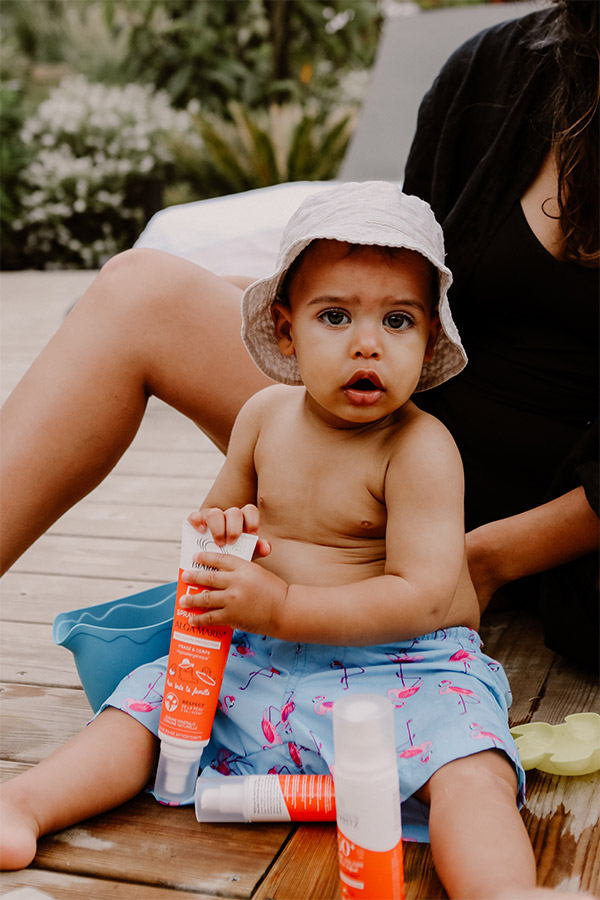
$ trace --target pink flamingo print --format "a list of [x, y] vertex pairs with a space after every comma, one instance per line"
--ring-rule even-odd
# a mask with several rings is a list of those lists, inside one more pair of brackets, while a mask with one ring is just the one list
[[411, 686], [402, 688], [393, 688], [387, 691], [387, 695], [395, 708], [399, 709], [405, 705], [405, 700], [418, 692], [422, 685], [423, 679], [419, 676]]
[[333, 701], [328, 701], [325, 696], [318, 696], [312, 699], [314, 711], [319, 715], [325, 715], [328, 713], [332, 712], [333, 706]]
[[495, 747], [499, 744], [504, 745], [504, 741], [496, 735], [490, 732], [483, 730], [481, 726], [476, 723], [471, 723], [469, 727], [471, 731], [471, 738], [476, 739], [491, 739]]
[[277, 731], [278, 723], [274, 725], [271, 718], [272, 710], [279, 714], [279, 710], [272, 706], [271, 706], [264, 710], [261, 725], [264, 734], [270, 745], [278, 744], [282, 744], [283, 740]]
[[312, 731], [309, 731], [310, 736], [311, 735], [313, 742], [315, 746], [315, 749], [318, 755], [321, 756], [322, 746], [322, 742], [318, 741], [315, 735]]
[[288, 745], [288, 750], [291, 757], [293, 761], [298, 768], [302, 768], [302, 762], [298, 746], [295, 743], [291, 742]]
[[234, 645], [233, 655], [249, 658], [254, 656], [255, 652], [250, 649], [250, 645], [247, 637], [244, 633]]
[[272, 774], [276, 775], [283, 774], [293, 774], [287, 765], [283, 765], [281, 766], [273, 766], [268, 770], [268, 774]]
[[254, 678], [259, 675], [268, 678], [272, 678], [277, 675], [281, 674], [278, 670], [273, 667], [262, 667], [255, 671], [251, 672], [248, 680], [245, 686], [240, 686], [240, 690], [246, 690]]
[[365, 672], [364, 667], [353, 667], [359, 670], [348, 673], [348, 670], [341, 661], [333, 660], [330, 664], [330, 669], [342, 669], [344, 674], [342, 676], [340, 680], [344, 690], [348, 690], [349, 687], [348, 682], [349, 677], [362, 674]]
[[[145, 713], [150, 712], [158, 707], [162, 704], [163, 697], [156, 689], [156, 685], [163, 677], [161, 672], [152, 685], [148, 685], [148, 690], [142, 698], [138, 698], [128, 697], [124, 699], [121, 704], [122, 709]], [[156, 699], [152, 700], [147, 699], [153, 691], [156, 695]]]
[[427, 763], [429, 760], [431, 755], [432, 741], [425, 741], [419, 744], [413, 744], [414, 736], [411, 732], [410, 726], [411, 718], [406, 723], [409, 740], [409, 747], [401, 752], [397, 752], [397, 755], [402, 758], [409, 758], [420, 757], [421, 763]]
[[223, 748], [218, 751], [216, 760], [211, 763], [211, 767], [223, 775], [229, 775], [233, 774], [233, 770], [231, 768], [230, 763], [243, 759], [243, 757], [234, 755], [232, 751], [225, 748]]
[[295, 709], [295, 705], [294, 700], [295, 692], [291, 690], [288, 694], [287, 700], [281, 710], [281, 722], [286, 723], [288, 718]]
[[457, 686], [450, 680], [442, 680], [438, 686], [440, 695], [451, 694], [457, 695], [459, 704], [463, 707], [463, 714], [467, 713], [466, 702], [480, 703], [480, 699], [474, 691]]
[[[395, 673], [401, 680], [403, 686], [406, 686], [402, 665], [416, 663], [424, 661], [424, 657], [421, 655], [409, 655], [407, 651], [403, 650], [395, 654], [386, 654], [390, 660], [398, 665], [399, 671]], [[413, 679], [414, 682], [417, 679]]]
[[449, 661], [455, 661], [463, 663], [465, 674], [470, 667], [469, 660], [475, 660], [477, 657], [469, 652], [463, 648], [461, 648], [449, 657]]
[[227, 695], [223, 697], [223, 699], [218, 701], [217, 707], [224, 715], [228, 715], [230, 709], [234, 706], [235, 702], [235, 697], [231, 695]]
[[121, 705], [124, 710], [128, 709], [132, 711], [145, 713], [150, 712], [161, 705], [162, 701], [149, 702], [142, 700], [138, 700], [129, 697], [124, 699]]

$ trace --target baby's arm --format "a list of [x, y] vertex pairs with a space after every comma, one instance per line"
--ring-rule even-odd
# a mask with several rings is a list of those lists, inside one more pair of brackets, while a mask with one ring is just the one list
[[[264, 410], [269, 406], [268, 388], [252, 396], [245, 404], [237, 417], [233, 428], [225, 461], [199, 511], [193, 513], [188, 517], [191, 524], [203, 533], [208, 528], [219, 547], [235, 542], [242, 532], [258, 534], [259, 516], [256, 505], [257, 480], [254, 462], [254, 451]], [[254, 555], [265, 556], [270, 552], [269, 543], [260, 539]]]
[[455, 624], [477, 625], [476, 601], [466, 568], [464, 543], [462, 467], [456, 446], [445, 428], [429, 416], [420, 416], [406, 428], [391, 456], [386, 477], [385, 495], [388, 517], [386, 535], [386, 562], [384, 575], [329, 588], [285, 583], [280, 577], [236, 558], [202, 554], [202, 563], [215, 568], [204, 583], [217, 589], [207, 600], [203, 622], [225, 622], [236, 627], [285, 639], [311, 642], [365, 645], [410, 638]]

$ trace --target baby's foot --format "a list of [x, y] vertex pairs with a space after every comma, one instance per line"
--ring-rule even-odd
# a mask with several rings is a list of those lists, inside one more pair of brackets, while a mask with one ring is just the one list
[[25, 868], [31, 863], [35, 856], [39, 831], [37, 824], [33, 817], [24, 811], [24, 804], [18, 802], [16, 796], [11, 796], [14, 792], [3, 783], [0, 787], [0, 870], [13, 870]]

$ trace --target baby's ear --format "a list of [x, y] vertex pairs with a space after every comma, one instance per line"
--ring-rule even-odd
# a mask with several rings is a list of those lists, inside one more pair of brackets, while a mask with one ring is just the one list
[[438, 312], [436, 311], [431, 315], [428, 340], [424, 356], [424, 362], [430, 362], [434, 356], [437, 339], [441, 330], [441, 323]]
[[275, 332], [278, 345], [280, 352], [285, 356], [293, 356], [295, 352], [291, 330], [292, 322], [292, 316], [291, 309], [285, 303], [277, 302], [272, 305], [271, 310], [275, 328]]

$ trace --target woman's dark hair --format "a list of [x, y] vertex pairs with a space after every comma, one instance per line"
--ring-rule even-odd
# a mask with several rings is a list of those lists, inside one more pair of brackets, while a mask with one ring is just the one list
[[558, 199], [560, 224], [565, 238], [566, 258], [585, 266], [598, 266], [600, 259], [599, 197], [599, 119], [598, 110], [600, 95], [599, 4], [596, 0], [554, 0], [555, 5], [551, 17], [546, 19], [544, 33], [534, 36], [533, 48], [546, 48], [552, 57], [555, 82], [546, 93], [547, 99], [544, 119], [550, 123], [552, 145], [556, 155], [558, 170]]

